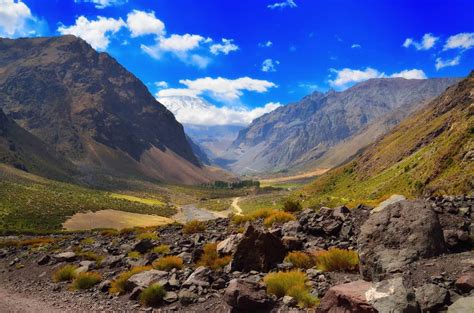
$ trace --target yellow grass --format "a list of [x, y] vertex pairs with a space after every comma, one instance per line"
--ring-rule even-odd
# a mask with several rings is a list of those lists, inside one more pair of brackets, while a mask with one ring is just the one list
[[76, 290], [80, 290], [89, 289], [100, 282], [102, 278], [101, 274], [96, 272], [85, 272], [78, 274], [73, 281], [71, 285], [71, 288]]
[[318, 269], [325, 271], [355, 271], [358, 269], [359, 259], [358, 255], [356, 251], [347, 250], [336, 248], [331, 248], [327, 251], [323, 251], [317, 252], [315, 254], [316, 265]]
[[231, 256], [227, 256], [219, 257], [217, 253], [217, 244], [215, 243], [209, 243], [205, 245], [203, 249], [203, 253], [197, 263], [198, 266], [205, 266], [210, 268], [214, 270], [223, 268], [225, 266], [231, 261]]
[[112, 198], [121, 199], [133, 202], [137, 202], [149, 205], [153, 205], [162, 206], [166, 205], [164, 202], [157, 199], [142, 198], [140, 197], [133, 196], [122, 194], [114, 193], [109, 194]]
[[264, 224], [265, 226], [270, 227], [277, 223], [278, 224], [282, 224], [296, 219], [294, 215], [290, 213], [282, 211], [277, 211], [272, 214], [266, 218], [265, 217]]
[[206, 225], [204, 222], [196, 220], [194, 220], [185, 224], [183, 228], [183, 233], [186, 234], [192, 234], [202, 232], [206, 229]]
[[304, 252], [298, 251], [292, 251], [294, 252], [289, 252], [287, 256], [285, 257], [284, 261], [292, 263], [295, 267], [303, 269], [307, 269], [312, 267], [315, 265], [315, 261], [313, 257], [310, 255]]
[[129, 270], [120, 274], [119, 275], [116, 279], [112, 281], [111, 286], [109, 293], [114, 294], [123, 294], [125, 291], [125, 285], [128, 279], [132, 276], [139, 273], [145, 271], [150, 270], [153, 268], [150, 266], [137, 266], [139, 267], [134, 267]]
[[155, 269], [168, 271], [174, 269], [182, 269], [183, 267], [183, 260], [181, 257], [175, 256], [164, 256], [154, 261], [152, 265]]

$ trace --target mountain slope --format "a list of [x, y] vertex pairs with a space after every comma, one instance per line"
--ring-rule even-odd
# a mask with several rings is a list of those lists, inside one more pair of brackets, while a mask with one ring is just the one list
[[150, 94], [145, 85], [107, 54], [95, 52], [85, 41], [73, 36], [18, 39], [0, 39], [0, 107], [23, 128], [35, 135], [62, 155], [75, 163], [84, 174], [99, 173], [189, 183], [197, 183], [211, 181], [216, 174], [200, 164], [186, 138], [182, 125], [177, 122], [172, 114]]
[[[278, 170], [311, 162], [313, 166], [321, 166], [321, 161], [337, 152], [333, 149], [329, 155], [329, 150], [345, 141], [351, 142], [344, 147], [354, 153], [337, 158], [325, 164], [329, 167], [339, 164], [384, 133], [415, 108], [443, 92], [448, 86], [456, 82], [456, 79], [443, 79], [409, 80], [401, 78], [381, 78], [368, 80], [342, 92], [331, 91], [324, 94], [316, 92], [295, 103], [280, 108], [253, 121], [249, 127], [241, 131], [228, 156], [236, 160], [231, 166], [234, 171], [243, 172]], [[355, 136], [359, 136], [359, 140], [354, 139]], [[398, 109], [398, 115], [394, 114]]]
[[470, 76], [448, 89], [424, 108], [417, 112], [394, 128], [391, 132], [381, 138], [353, 161], [341, 167], [330, 171], [305, 188], [295, 196], [305, 200], [305, 204], [366, 203], [377, 203], [395, 193], [413, 197], [421, 195], [471, 193], [474, 189], [474, 70]]
[[49, 178], [60, 180], [69, 180], [75, 175], [77, 175], [73, 164], [61, 157], [51, 149], [48, 149], [43, 142], [20, 127], [12, 120], [7, 117], [0, 108], [0, 163], [7, 164], [19, 169]]

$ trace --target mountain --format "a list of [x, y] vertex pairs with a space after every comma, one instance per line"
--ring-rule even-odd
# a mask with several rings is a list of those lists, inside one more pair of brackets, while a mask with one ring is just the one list
[[448, 89], [426, 106], [402, 122], [368, 148], [354, 160], [345, 165], [332, 170], [316, 180], [295, 196], [305, 201], [306, 205], [317, 204], [354, 203], [377, 203], [396, 193], [411, 197], [445, 194], [470, 194], [474, 188], [474, 70], [470, 76]]
[[49, 178], [66, 181], [77, 174], [72, 163], [69, 162], [60, 156], [52, 149], [48, 149], [44, 143], [36, 137], [26, 131], [16, 124], [13, 120], [8, 118], [0, 108], [0, 163], [7, 164], [19, 169]]
[[305, 97], [301, 101], [281, 107], [253, 121], [248, 127], [241, 131], [229, 150], [227, 157], [235, 161], [229, 165], [234, 172], [245, 173], [282, 170], [295, 166], [310, 165], [314, 167], [332, 167], [341, 163], [390, 129], [411, 112], [442, 92], [458, 80], [450, 78], [420, 80], [416, 79], [390, 78], [377, 78], [360, 83], [342, 92], [330, 91], [326, 93], [317, 92]]
[[178, 119], [182, 117], [182, 122], [186, 133], [192, 140], [208, 158], [210, 162], [219, 165], [225, 160], [220, 159], [226, 152], [236, 138], [239, 132], [245, 126], [230, 124], [224, 124], [220, 125], [221, 122], [229, 122], [215, 119], [222, 117], [217, 108], [201, 98], [186, 96], [168, 96], [159, 98], [159, 101], [163, 103]]
[[181, 125], [168, 110], [151, 95], [144, 84], [106, 53], [98, 53], [86, 42], [74, 36], [61, 36], [48, 38], [0, 39], [0, 108], [21, 127], [37, 137], [54, 150], [75, 164], [86, 175], [101, 173], [108, 175], [145, 178], [184, 183], [201, 183], [216, 179], [217, 172], [202, 165], [194, 154]]

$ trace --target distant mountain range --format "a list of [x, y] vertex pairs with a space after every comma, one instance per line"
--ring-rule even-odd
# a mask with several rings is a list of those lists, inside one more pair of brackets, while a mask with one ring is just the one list
[[237, 173], [275, 172], [293, 168], [305, 169], [319, 167], [333, 167], [346, 161], [387, 132], [411, 113], [425, 105], [428, 101], [442, 93], [446, 88], [460, 80], [453, 78], [415, 79], [393, 78], [377, 78], [360, 83], [342, 92], [330, 91], [326, 93], [315, 92], [299, 101], [279, 108], [254, 120], [248, 127], [240, 131], [238, 136], [224, 156], [228, 160], [228, 168]]
[[403, 121], [384, 136], [379, 139], [354, 160], [328, 172], [294, 195], [306, 205], [316, 205], [353, 204], [364, 203], [375, 204], [395, 193], [402, 194], [408, 197], [415, 197], [442, 194], [466, 194], [474, 191], [474, 70], [469, 77], [452, 86], [426, 106]]
[[[222, 178], [224, 174], [203, 165], [195, 155], [182, 126], [168, 110], [151, 95], [144, 84], [106, 53], [99, 53], [83, 40], [73, 36], [18, 39], [0, 39], [0, 107], [8, 118], [26, 131], [21, 137], [41, 141], [45, 147], [75, 166], [84, 178], [100, 174], [125, 177], [132, 177], [186, 183], [202, 183]], [[26, 171], [31, 169], [25, 153], [22, 158]], [[16, 138], [4, 139], [15, 144]]]

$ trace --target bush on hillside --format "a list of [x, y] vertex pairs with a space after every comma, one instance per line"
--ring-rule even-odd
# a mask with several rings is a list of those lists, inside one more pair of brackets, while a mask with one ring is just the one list
[[164, 287], [159, 284], [152, 284], [146, 288], [140, 293], [139, 300], [141, 304], [148, 306], [156, 306], [160, 304], [166, 294], [166, 291]]
[[201, 232], [205, 231], [206, 227], [205, 223], [201, 221], [194, 220], [185, 224], [183, 228], [183, 233], [186, 234], [192, 234]]

